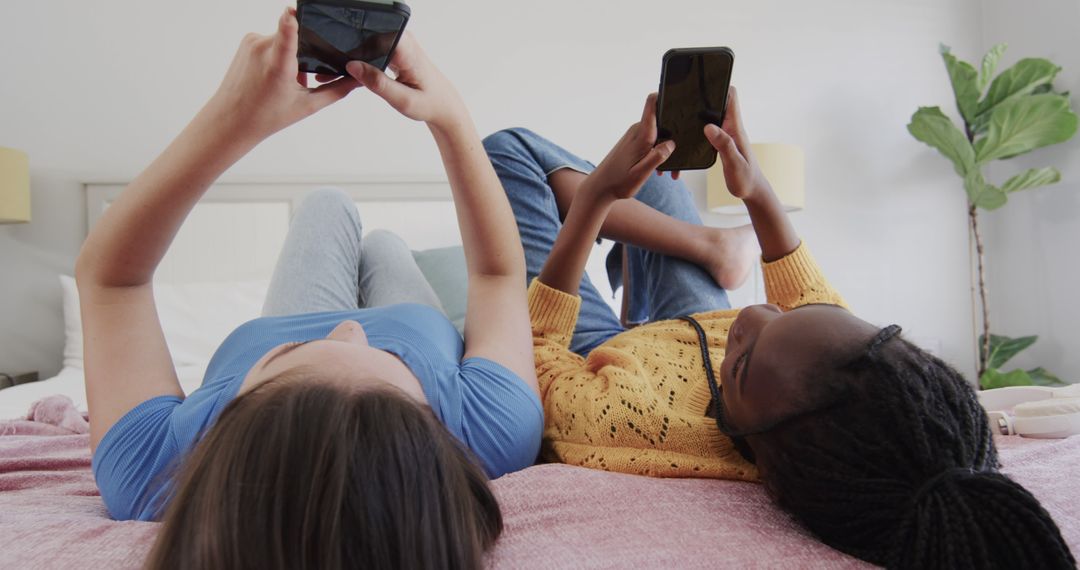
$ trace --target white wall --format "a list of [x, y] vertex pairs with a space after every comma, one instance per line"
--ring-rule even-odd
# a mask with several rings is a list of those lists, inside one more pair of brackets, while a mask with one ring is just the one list
[[[947, 163], [907, 135], [905, 123], [919, 105], [948, 103], [951, 94], [936, 48], [944, 40], [966, 55], [979, 49], [978, 0], [682, 1], [433, 2], [414, 0], [411, 28], [464, 95], [482, 132], [516, 124], [530, 127], [597, 161], [640, 112], [645, 95], [657, 86], [661, 53], [675, 46], [728, 45], [737, 53], [735, 73], [753, 139], [797, 143], [806, 149], [808, 205], [796, 222], [828, 273], [859, 314], [876, 323], [897, 323], [967, 372], [973, 367], [963, 196]], [[69, 271], [85, 230], [79, 181], [130, 179], [164, 147], [215, 88], [242, 34], [270, 30], [282, 6], [279, 2], [252, 0], [182, 2], [52, 0], [3, 4], [0, 15], [0, 144], [25, 149], [31, 156], [34, 218], [30, 225], [0, 228], [0, 370], [37, 369], [48, 375], [59, 369], [62, 327], [55, 273]], [[343, 177], [440, 173], [439, 160], [424, 128], [403, 119], [360, 91], [347, 101], [271, 139], [234, 167], [229, 176], [252, 177], [335, 175]], [[703, 177], [688, 176], [688, 182], [700, 193]]]
[[[1077, 247], [1080, 243], [1080, 137], [1074, 137], [1071, 141], [1015, 159], [996, 164], [990, 172], [998, 183], [1026, 168], [1052, 166], [1060, 169], [1064, 177], [1059, 185], [1027, 191], [1011, 196], [1007, 206], [982, 218], [987, 219], [988, 269], [992, 331], [1010, 336], [1040, 335], [1037, 343], [1008, 364], [1006, 368], [1043, 366], [1069, 382], [1080, 382], [1080, 360], [1075, 353], [1080, 343], [1080, 305], [1077, 298], [1077, 287], [1080, 281]], [[985, 0], [983, 14], [983, 49], [1002, 42], [1010, 44], [1001, 69], [1025, 57], [1047, 57], [1064, 68], [1056, 83], [1059, 90], [1072, 92], [1073, 110], [1080, 110], [1080, 0], [1040, 0], [1022, 3], [1008, 0]]]

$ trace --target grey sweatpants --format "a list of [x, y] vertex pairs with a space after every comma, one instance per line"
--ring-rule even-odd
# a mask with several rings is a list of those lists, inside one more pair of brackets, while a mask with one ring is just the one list
[[263, 316], [274, 316], [375, 307], [401, 303], [421, 303], [444, 311], [436, 294], [422, 274], [405, 242], [397, 235], [385, 230], [376, 230], [363, 237], [361, 220], [354, 201], [340, 189], [322, 188], [308, 194], [293, 214], [288, 233], [273, 274], [263, 309]]

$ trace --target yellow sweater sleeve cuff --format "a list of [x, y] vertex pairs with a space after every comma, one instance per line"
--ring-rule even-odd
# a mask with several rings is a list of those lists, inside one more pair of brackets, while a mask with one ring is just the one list
[[809, 249], [803, 241], [794, 251], [775, 261], [762, 263], [765, 288], [769, 301], [775, 303], [784, 310], [811, 303], [828, 303], [846, 306], [842, 298], [829, 284]]
[[545, 337], [552, 335], [565, 336], [567, 340], [572, 336], [580, 310], [581, 300], [579, 296], [571, 295], [543, 284], [538, 279], [534, 279], [528, 290], [528, 307], [532, 325], [533, 335]]

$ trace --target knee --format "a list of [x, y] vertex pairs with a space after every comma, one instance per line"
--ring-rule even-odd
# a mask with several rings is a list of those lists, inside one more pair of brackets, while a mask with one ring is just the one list
[[516, 127], [497, 131], [484, 138], [482, 142], [485, 150], [494, 163], [501, 157], [514, 156], [530, 156], [529, 141], [540, 137], [528, 129]]
[[369, 250], [374, 251], [391, 251], [396, 250], [412, 253], [406, 242], [398, 235], [391, 231], [383, 229], [375, 229], [366, 234], [363, 239], [363, 247], [365, 251]]
[[359, 224], [359, 214], [355, 203], [351, 197], [341, 189], [333, 187], [320, 187], [305, 195], [293, 215], [293, 219], [309, 217], [323, 221], [342, 216], [349, 218]]
[[323, 208], [333, 208], [345, 205], [355, 208], [355, 204], [349, 195], [339, 188], [333, 187], [321, 187], [311, 191], [305, 195], [299, 207], [304, 209]]
[[700, 223], [700, 219], [694, 197], [690, 190], [682, 180], [673, 180], [666, 176], [651, 176], [650, 178], [634, 198], [663, 213], [684, 221]]
[[515, 197], [525, 194], [531, 196], [535, 188], [530, 184], [520, 184], [512, 182], [521, 179], [546, 179], [542, 167], [534, 150], [534, 143], [543, 139], [528, 129], [520, 128], [510, 128], [497, 131], [483, 139], [483, 145], [508, 197], [513, 204]]

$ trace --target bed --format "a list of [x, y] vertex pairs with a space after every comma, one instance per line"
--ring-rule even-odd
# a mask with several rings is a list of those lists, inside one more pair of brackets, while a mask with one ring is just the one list
[[[507, 529], [487, 561], [492, 568], [739, 567], [861, 567], [867, 565], [818, 543], [770, 503], [759, 485], [732, 481], [654, 479], [558, 465], [540, 465], [497, 479], [493, 484], [503, 509]], [[309, 190], [320, 185], [337, 185], [355, 197], [367, 230], [383, 228], [398, 232], [417, 250], [417, 259], [431, 280], [454, 280], [429, 261], [445, 261], [459, 240], [445, 181], [381, 181], [357, 183], [230, 183], [215, 185], [187, 222], [157, 275], [156, 300], [180, 380], [187, 392], [198, 386], [210, 354], [232, 327], [256, 316], [294, 204]], [[85, 409], [77, 296], [71, 278], [61, 278], [66, 332], [63, 370], [53, 378], [0, 391], [0, 568], [138, 567], [153, 541], [157, 524], [109, 521], [92, 477], [84, 417]], [[1030, 440], [1012, 437], [998, 439], [1006, 471], [1030, 489], [1053, 515], [1074, 552], [1080, 552], [1080, 489], [1071, 480], [1080, 461], [1080, 439]], [[87, 187], [88, 221], [91, 226], [123, 186], [119, 184], [92, 184]], [[603, 249], [597, 249], [588, 269], [603, 291]], [[455, 311], [452, 300], [443, 299], [449, 314]]]

